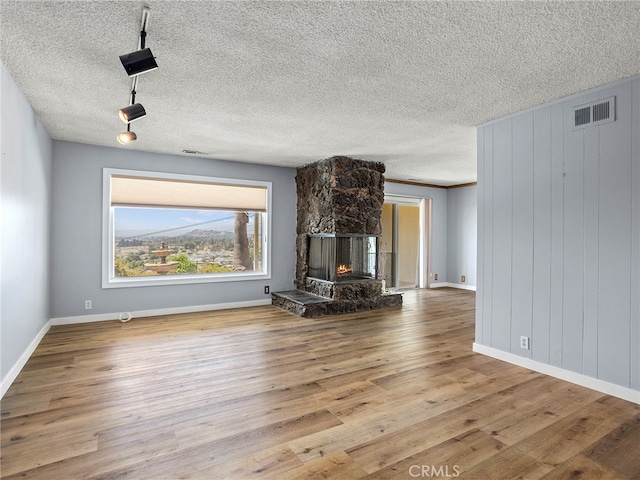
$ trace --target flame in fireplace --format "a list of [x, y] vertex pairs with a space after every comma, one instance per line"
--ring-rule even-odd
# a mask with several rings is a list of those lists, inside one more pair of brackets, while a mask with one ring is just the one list
[[338, 275], [342, 275], [353, 272], [352, 271], [352, 268], [344, 264], [339, 264], [336, 270], [336, 271]]

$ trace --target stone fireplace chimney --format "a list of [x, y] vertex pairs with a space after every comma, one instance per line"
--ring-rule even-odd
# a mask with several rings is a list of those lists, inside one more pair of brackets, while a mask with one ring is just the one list
[[377, 279], [377, 239], [381, 234], [381, 218], [384, 199], [384, 164], [354, 159], [342, 156], [335, 156], [297, 169], [296, 179], [297, 189], [297, 236], [296, 291], [273, 293], [273, 303], [302, 316], [309, 316], [371, 309], [402, 304], [401, 294], [382, 295], [382, 281]]
[[381, 236], [381, 217], [384, 200], [384, 164], [364, 161], [341, 156], [336, 156], [297, 169], [296, 181], [297, 185], [297, 253], [296, 286], [304, 291], [308, 265], [308, 235], [358, 235]]

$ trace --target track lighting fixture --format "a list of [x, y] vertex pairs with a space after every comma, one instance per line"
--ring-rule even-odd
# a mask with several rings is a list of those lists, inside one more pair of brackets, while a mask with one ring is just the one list
[[135, 132], [130, 131], [130, 126], [128, 123], [127, 127], [127, 131], [119, 133], [117, 136], [117, 139], [119, 143], [124, 145], [134, 141], [137, 139], [137, 134], [136, 136]]
[[122, 55], [119, 57], [124, 68], [127, 73], [132, 79], [132, 83], [129, 106], [119, 109], [118, 113], [120, 118], [127, 126], [127, 131], [119, 133], [117, 137], [118, 142], [124, 145], [136, 140], [138, 135], [130, 131], [130, 123], [146, 115], [146, 111], [140, 103], [136, 103], [135, 98], [139, 75], [157, 69], [158, 66], [149, 48], [145, 48], [146, 28], [150, 11], [148, 7], [143, 8], [140, 36], [138, 44], [138, 50], [128, 54]]
[[118, 111], [120, 118], [124, 123], [130, 123], [146, 115], [146, 111], [142, 105], [138, 103], [135, 103], [123, 108]]
[[142, 50], [138, 50], [128, 54], [122, 55], [119, 57], [125, 70], [130, 77], [132, 77], [146, 73], [157, 69], [158, 67], [149, 47]]

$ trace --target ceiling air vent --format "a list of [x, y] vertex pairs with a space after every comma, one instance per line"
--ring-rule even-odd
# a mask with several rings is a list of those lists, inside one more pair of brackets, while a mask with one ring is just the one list
[[610, 97], [606, 99], [593, 102], [586, 105], [581, 105], [573, 108], [573, 130], [598, 125], [615, 121], [615, 97]]
[[210, 155], [209, 153], [196, 150], [187, 149], [183, 149], [182, 152], [182, 153], [194, 155]]

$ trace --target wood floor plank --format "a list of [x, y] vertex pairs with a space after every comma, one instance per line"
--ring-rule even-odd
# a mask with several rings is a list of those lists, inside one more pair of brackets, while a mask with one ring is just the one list
[[542, 462], [553, 465], [561, 463], [609, 434], [614, 428], [627, 420], [628, 416], [621, 412], [616, 412], [596, 402], [592, 402], [584, 405], [580, 405], [577, 411], [540, 430], [527, 437], [515, 445], [519, 450], [527, 453]]
[[331, 391], [335, 399], [328, 404], [327, 409], [343, 422], [346, 422], [360, 415], [367, 415], [379, 408], [384, 408], [385, 404], [389, 401], [389, 395], [385, 390], [370, 382], [365, 382], [367, 381], [344, 385], [343, 388], [336, 388]]
[[466, 470], [501, 451], [506, 445], [478, 429], [471, 429], [423, 451], [417, 453], [373, 473], [370, 477], [379, 480], [402, 478], [429, 478], [433, 477], [464, 478]]
[[202, 470], [193, 474], [194, 478], [200, 478], [261, 480], [278, 480], [291, 478], [290, 473], [296, 469], [304, 467], [304, 465], [290, 448], [284, 445], [280, 445], [262, 450], [250, 455], [246, 455], [215, 466], [214, 468]]
[[[310, 414], [254, 429], [246, 430], [241, 433], [216, 439], [212, 441], [207, 441], [207, 428], [201, 431], [201, 438], [180, 445], [178, 450], [167, 455], [160, 456], [153, 462], [141, 463], [135, 467], [127, 470], [125, 474], [131, 478], [151, 479], [166, 478], [191, 478], [199, 472], [205, 472], [198, 478], [212, 478], [207, 472], [212, 472], [220, 465], [261, 451], [270, 448], [273, 444], [278, 445], [298, 436], [304, 436], [315, 431], [330, 429], [340, 423], [328, 411], [319, 411]], [[115, 470], [111, 473], [114, 478], [120, 478], [120, 472]]]
[[585, 456], [614, 471], [629, 478], [640, 478], [640, 414], [618, 426], [614, 430], [594, 444], [584, 452]]
[[348, 455], [341, 450], [330, 455], [315, 459], [302, 465], [302, 466], [283, 472], [282, 476], [278, 477], [278, 480], [285, 478], [289, 480], [344, 479], [355, 480], [367, 477], [367, 473]]
[[[519, 457], [526, 458], [526, 462], [535, 462], [537, 467], [531, 471], [536, 474], [541, 473], [547, 474], [557, 466], [561, 465], [610, 432], [613, 425], [618, 425], [626, 415], [616, 413], [596, 401], [582, 406], [572, 414], [541, 430], [537, 431], [512, 447], [505, 449], [493, 458], [486, 460], [481, 464], [467, 473], [472, 476], [492, 475], [498, 468], [510, 470], [518, 468], [522, 468]], [[627, 450], [624, 454], [633, 456], [633, 450]]]
[[475, 305], [475, 292], [443, 288], [405, 292], [404, 307], [313, 318], [300, 318], [271, 306], [142, 318], [126, 323], [112, 321], [52, 327], [1, 401], [1, 478], [82, 480], [87, 479], [299, 479], [414, 478], [415, 473], [452, 477], [456, 465], [461, 478], [487, 479], [536, 478], [635, 478], [640, 475], [634, 452], [639, 441], [640, 406], [472, 352]]
[[633, 477], [622, 476], [618, 471], [608, 469], [600, 464], [580, 454], [572, 457], [568, 460], [555, 468], [550, 472], [542, 477], [541, 480], [628, 480]]
[[[399, 432], [421, 420], [429, 406], [423, 399], [414, 398], [401, 403], [401, 407], [394, 403], [394, 409], [386, 408], [374, 411], [369, 415], [355, 418], [329, 430], [319, 432], [293, 440], [288, 443], [299, 458], [306, 463], [315, 459], [334, 454], [348, 449], [363, 442], [371, 442], [383, 435], [393, 432]], [[402, 413], [394, 410], [398, 407]]]
[[540, 462], [526, 452], [515, 448], [507, 448], [502, 450], [497, 454], [481, 462], [477, 465], [471, 468], [465, 468], [460, 477], [471, 479], [496, 479], [505, 480], [518, 479], [527, 480], [539, 479], [554, 470], [555, 466], [546, 463]]
[[16, 474], [28, 469], [45, 464], [49, 464], [75, 457], [91, 452], [96, 452], [98, 447], [98, 439], [95, 431], [87, 430], [79, 433], [60, 431], [48, 434], [40, 434], [36, 433], [30, 434], [3, 435], [2, 443], [0, 447], [1, 454], [2, 476]]
[[382, 435], [373, 440], [346, 450], [367, 472], [372, 473], [445, 441], [450, 438], [460, 435], [472, 428], [477, 428], [489, 424], [505, 415], [510, 415], [527, 404], [525, 388], [518, 390], [518, 394], [504, 395], [500, 392], [466, 404], [433, 417], [413, 424], [405, 428]]
[[483, 430], [492, 435], [497, 439], [508, 445], [513, 445], [550, 425], [555, 424], [563, 418], [578, 411], [582, 405], [587, 405], [602, 396], [599, 392], [583, 389], [576, 389], [569, 385], [560, 383], [549, 377], [540, 377], [536, 387], [528, 399], [529, 405], [523, 406], [514, 415], [492, 422], [488, 427], [483, 427]]

